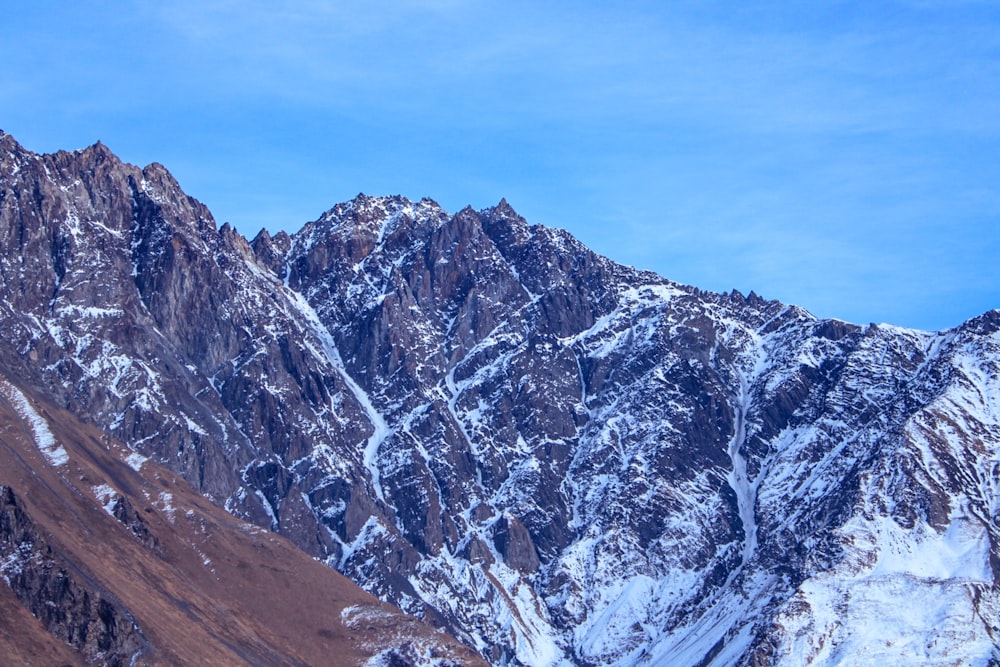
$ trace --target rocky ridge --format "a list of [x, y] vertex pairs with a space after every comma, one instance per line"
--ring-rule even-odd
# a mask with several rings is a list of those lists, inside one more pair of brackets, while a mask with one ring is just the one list
[[[563, 231], [529, 225], [507, 204], [449, 215], [431, 200], [360, 197], [335, 207], [291, 236], [263, 232], [250, 243], [183, 193], [164, 168], [126, 166], [101, 146], [39, 157], [0, 137], [0, 292], [0, 360], [6, 373], [176, 472], [235, 515], [280, 533], [385, 600], [450, 629], [495, 664], [699, 665], [906, 662], [988, 664], [997, 661], [997, 451], [1000, 446], [1000, 313], [993, 311], [949, 331], [935, 333], [827, 320], [755, 295], [708, 293], [598, 257]], [[916, 616], [893, 601], [902, 594], [926, 611]]]

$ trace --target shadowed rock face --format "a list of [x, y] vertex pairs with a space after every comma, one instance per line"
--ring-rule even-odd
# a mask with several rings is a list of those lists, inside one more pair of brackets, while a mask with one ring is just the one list
[[[162, 167], [125, 166], [100, 145], [79, 152], [37, 157], [3, 135], [0, 156], [0, 241], [3, 245], [0, 362], [21, 381], [182, 475], [232, 513], [278, 532], [380, 596], [449, 628], [495, 662], [602, 664], [823, 663], [834, 655], [907, 662], [909, 638], [926, 638], [934, 647], [923, 659], [959, 654], [972, 665], [994, 656], [997, 484], [999, 314], [994, 310], [951, 331], [936, 333], [817, 320], [803, 310], [751, 295], [708, 293], [599, 258], [564, 232], [527, 224], [505, 201], [490, 209], [447, 214], [434, 201], [357, 196], [291, 235], [262, 233], [249, 243], [185, 195]], [[912, 618], [877, 601], [907, 586], [907, 595], [950, 618], [977, 618], [971, 625]], [[867, 654], [870, 639], [888, 648]]]

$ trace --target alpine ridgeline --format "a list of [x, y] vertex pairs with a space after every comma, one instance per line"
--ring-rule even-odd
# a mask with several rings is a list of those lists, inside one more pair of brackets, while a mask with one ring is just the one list
[[453, 632], [495, 665], [996, 664], [1000, 626], [1000, 311], [991, 312], [939, 333], [817, 319], [802, 309], [749, 295], [708, 293], [598, 257], [564, 231], [529, 225], [507, 204], [449, 215], [432, 201], [365, 197], [338, 205], [293, 235], [261, 233], [250, 243], [182, 191], [162, 166], [126, 166], [100, 144], [74, 153], [34, 154], [0, 136], [0, 361], [4, 374], [177, 473], [236, 516], [280, 533], [376, 595]]

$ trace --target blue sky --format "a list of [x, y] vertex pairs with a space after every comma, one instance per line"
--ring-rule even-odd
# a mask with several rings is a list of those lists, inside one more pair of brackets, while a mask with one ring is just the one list
[[449, 210], [488, 207], [505, 197], [530, 222], [563, 227], [602, 254], [705, 289], [750, 292], [803, 306], [818, 316], [934, 329], [950, 327], [1000, 303], [1000, 2], [824, 2], [468, 2], [461, 0], [274, 1], [184, 0], [84, 3], [0, 0], [0, 127], [35, 152], [82, 148], [100, 139], [129, 163], [163, 162], [190, 193], [250, 237], [261, 228], [292, 230], [359, 192], [433, 198]]

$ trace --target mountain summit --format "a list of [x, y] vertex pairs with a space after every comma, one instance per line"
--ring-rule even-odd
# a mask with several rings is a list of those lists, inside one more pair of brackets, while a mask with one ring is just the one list
[[36, 155], [0, 137], [0, 369], [10, 382], [70, 412], [131, 452], [156, 461], [241, 520], [274, 531], [375, 595], [454, 634], [495, 665], [993, 664], [1000, 625], [998, 514], [1000, 507], [1000, 311], [991, 311], [952, 330], [935, 333], [817, 319], [800, 308], [741, 293], [712, 294], [598, 257], [564, 231], [529, 224], [503, 200], [494, 208], [447, 213], [432, 200], [361, 196], [337, 205], [293, 235], [262, 232], [250, 243], [183, 192], [164, 167], [124, 165], [101, 144], [75, 153]]

